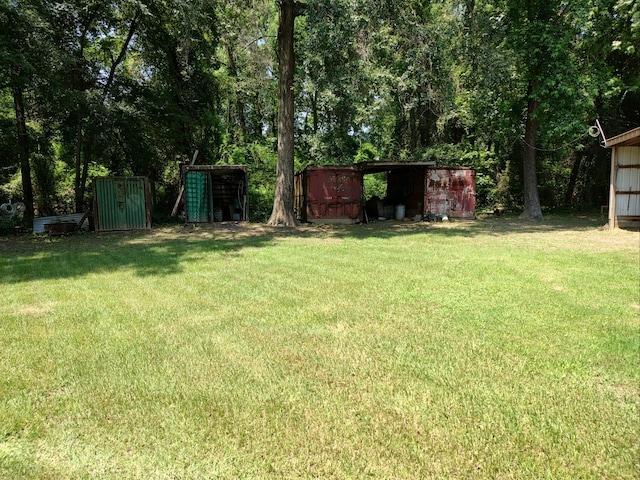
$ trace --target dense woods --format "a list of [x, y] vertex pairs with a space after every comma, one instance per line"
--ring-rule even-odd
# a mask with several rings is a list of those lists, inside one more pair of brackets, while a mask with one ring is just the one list
[[[27, 204], [26, 216], [82, 211], [90, 206], [92, 177], [106, 175], [145, 175], [155, 182], [157, 214], [170, 212], [179, 187], [179, 166], [199, 151], [198, 163], [249, 165], [251, 219], [265, 222], [274, 209], [279, 131], [284, 134], [279, 101], [288, 92], [293, 109], [288, 161], [296, 170], [310, 164], [346, 164], [366, 160], [436, 161], [442, 165], [462, 165], [476, 168], [480, 208], [506, 207], [535, 219], [547, 208], [568, 207], [587, 208], [607, 204], [609, 154], [585, 131], [598, 117], [608, 137], [640, 125], [640, 6], [635, 0], [410, 0], [402, 3], [377, 0], [240, 0], [232, 2], [213, 0], [0, 0], [0, 203], [19, 200]], [[282, 45], [279, 34], [286, 5], [293, 9], [295, 56]], [[292, 73], [294, 79], [284, 83], [282, 75]]]

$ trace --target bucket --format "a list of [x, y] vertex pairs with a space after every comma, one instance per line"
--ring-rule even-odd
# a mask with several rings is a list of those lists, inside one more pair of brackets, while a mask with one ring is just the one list
[[223, 211], [221, 208], [218, 208], [214, 209], [214, 221], [217, 222], [221, 222], [223, 219]]
[[395, 219], [400, 220], [404, 219], [405, 215], [405, 206], [403, 205], [396, 205], [395, 210]]

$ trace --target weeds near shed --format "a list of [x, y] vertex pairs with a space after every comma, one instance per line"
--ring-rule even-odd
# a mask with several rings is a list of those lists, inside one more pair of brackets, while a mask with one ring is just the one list
[[507, 218], [455, 224], [393, 223], [344, 227], [306, 227], [294, 230], [250, 226], [171, 228], [149, 232], [74, 236], [68, 238], [2, 239], [0, 264], [0, 477], [7, 478], [440, 478], [634, 478], [638, 476], [639, 312], [637, 233], [599, 229], [596, 219], [552, 219], [532, 227]]

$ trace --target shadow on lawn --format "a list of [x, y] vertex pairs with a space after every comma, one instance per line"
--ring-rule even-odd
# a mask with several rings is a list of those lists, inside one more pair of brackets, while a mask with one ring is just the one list
[[123, 269], [132, 269], [138, 276], [161, 276], [182, 272], [185, 261], [197, 261], [201, 254], [214, 252], [233, 256], [248, 248], [260, 248], [288, 239], [344, 239], [363, 240], [371, 238], [387, 239], [402, 236], [428, 235], [451, 238], [470, 238], [486, 235], [509, 235], [525, 233], [592, 230], [606, 223], [598, 217], [548, 217], [540, 222], [526, 222], [514, 217], [491, 218], [445, 223], [405, 222], [391, 221], [349, 226], [305, 225], [297, 228], [271, 227], [260, 224], [207, 224], [199, 226], [176, 226], [143, 231], [77, 234], [67, 237], [27, 236], [16, 238], [0, 238], [0, 284], [17, 283], [43, 279], [67, 278]]
[[603, 227], [607, 223], [606, 219], [596, 215], [567, 216], [563, 215], [550, 215], [541, 221], [530, 221], [522, 220], [515, 216], [507, 216], [495, 217], [491, 215], [472, 220], [453, 220], [449, 222], [434, 222], [436, 223], [404, 221], [376, 222], [368, 224], [334, 227], [333, 236], [356, 238], [390, 238], [398, 236], [405, 236], [425, 233], [445, 237], [462, 237], [471, 238], [483, 235], [495, 236], [538, 233], [550, 233], [566, 231], [587, 231]]
[[49, 237], [43, 236], [25, 237], [6, 249], [3, 240], [0, 244], [3, 254], [0, 258], [0, 284], [25, 282], [43, 279], [69, 278], [130, 268], [137, 276], [156, 276], [169, 275], [183, 271], [183, 262], [190, 260], [197, 261], [199, 255], [204, 253], [219, 252], [233, 256], [248, 247], [258, 248], [267, 244], [272, 240], [270, 235], [249, 236], [238, 238], [185, 231], [174, 229], [170, 232], [164, 229], [160, 231], [154, 230], [131, 232], [89, 233], [73, 235], [68, 237]]

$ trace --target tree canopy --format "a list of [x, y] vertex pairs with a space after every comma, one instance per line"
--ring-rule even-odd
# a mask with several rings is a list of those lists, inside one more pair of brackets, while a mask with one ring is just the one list
[[[309, 0], [305, 2], [262, 0], [223, 2], [216, 0], [1, 0], [0, 15], [0, 202], [24, 200], [30, 215], [83, 211], [89, 207], [91, 178], [102, 175], [145, 175], [156, 183], [157, 212], [170, 211], [177, 195], [180, 163], [188, 162], [197, 148], [199, 163], [249, 165], [252, 220], [278, 222], [284, 217], [273, 208], [282, 164], [278, 154], [278, 133], [283, 134], [279, 98], [288, 93], [290, 140], [286, 144], [288, 163], [285, 184], [291, 182], [292, 172], [311, 164], [349, 164], [365, 160], [435, 161], [442, 165], [474, 167], [478, 173], [478, 205], [488, 208], [501, 206], [524, 212], [526, 218], [539, 218], [545, 208], [598, 206], [607, 202], [608, 154], [585, 133], [598, 117], [609, 137], [640, 125], [640, 15], [638, 2], [626, 0], [475, 0], [451, 1]], [[295, 63], [282, 70], [285, 52], [277, 39], [284, 5], [292, 4], [300, 15], [292, 26]]]

